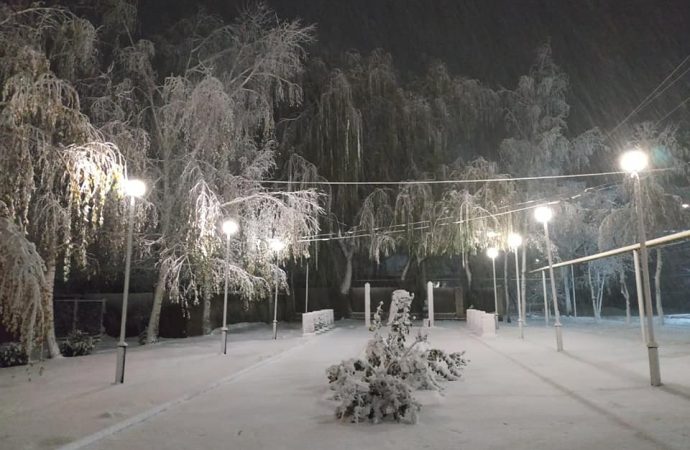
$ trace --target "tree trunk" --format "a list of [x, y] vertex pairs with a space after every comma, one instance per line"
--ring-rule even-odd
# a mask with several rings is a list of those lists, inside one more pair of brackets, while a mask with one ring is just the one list
[[660, 321], [660, 325], [664, 325], [664, 314], [662, 305], [661, 282], [661, 273], [663, 264], [662, 253], [662, 249], [658, 248], [656, 251], [657, 260], [654, 283], [655, 281], [655, 292], [657, 313]]
[[621, 289], [621, 294], [624, 296], [626, 305], [626, 324], [630, 325], [631, 319], [630, 298], [630, 294], [628, 290], [625, 278], [625, 270], [621, 269], [619, 272], [619, 277]]
[[590, 289], [590, 293], [592, 304], [593, 310], [593, 314], [594, 318], [598, 320], [599, 318], [597, 311], [596, 304], [596, 293], [595, 288], [593, 284], [591, 270], [591, 265], [588, 264], [588, 278]]
[[290, 283], [288, 287], [287, 300], [287, 304], [286, 304], [284, 320], [287, 321], [293, 320], [296, 315], [296, 294], [294, 278], [295, 266], [293, 265], [290, 269]]
[[46, 289], [45, 294], [46, 315], [45, 319], [46, 323], [45, 336], [44, 336], [48, 351], [48, 356], [51, 358], [58, 358], [62, 357], [56, 339], [54, 323], [54, 310], [53, 306], [54, 286], [56, 267], [56, 263], [55, 258], [46, 259], [46, 273], [45, 271]]
[[341, 239], [338, 243], [343, 255], [345, 259], [345, 271], [339, 287], [339, 294], [342, 311], [348, 318], [351, 314], [352, 310], [349, 297], [349, 293], [351, 288], [353, 271], [353, 266], [354, 246], [347, 246]]
[[348, 252], [350, 253], [344, 255], [346, 260], [345, 268], [345, 272], [342, 279], [340, 284], [339, 291], [342, 295], [347, 295], [351, 289], [352, 277], [353, 270], [352, 263], [353, 256], [352, 252]]
[[572, 310], [571, 295], [569, 281], [568, 267], [562, 267], [561, 271], [563, 276], [564, 289], [565, 293], [565, 297], [566, 315], [569, 316], [572, 314]]
[[202, 301], [202, 334], [207, 335], [211, 334], [212, 330], [211, 317], [211, 295], [205, 288], [204, 291]]
[[527, 246], [523, 244], [522, 248], [521, 275], [521, 284], [520, 282], [522, 305], [522, 309], [523, 325], [526, 325], [527, 320], [526, 317], [527, 306], [526, 285], [526, 250]]
[[509, 287], [508, 282], [509, 284], [508, 271], [508, 255], [504, 254], [503, 282], [504, 288], [505, 308], [505, 312], [504, 312], [506, 319], [505, 319], [507, 323], [511, 323], [510, 310], [510, 304]]
[[[463, 257], [463, 267], [465, 272], [467, 283], [467, 292], [471, 292], [472, 284], [472, 274], [471, 269], [469, 263], [469, 255], [467, 255]], [[427, 281], [426, 279], [425, 282]]]
[[152, 309], [147, 330], [147, 344], [151, 344], [157, 342], [158, 338], [159, 330], [160, 315], [163, 301], [165, 294], [165, 275], [163, 271], [159, 269], [159, 274], [157, 283], [154, 290], [154, 295]]
[[402, 272], [400, 280], [403, 281], [405, 281], [406, 277], [411, 266], [412, 261], [412, 257], [410, 256], [409, 255], [405, 266]]
[[597, 319], [601, 319], [601, 307], [603, 303], [604, 297], [604, 287], [606, 280], [605, 280], [603, 275], [599, 276], [598, 274], [597, 276], [597, 280], [599, 288], [597, 292]]

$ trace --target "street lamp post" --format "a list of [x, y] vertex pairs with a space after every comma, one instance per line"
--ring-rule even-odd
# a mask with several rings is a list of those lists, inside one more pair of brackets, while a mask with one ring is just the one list
[[225, 269], [224, 272], [224, 291], [223, 314], [223, 325], [221, 329], [221, 350], [223, 354], [227, 354], [227, 333], [228, 335], [227, 319], [228, 283], [229, 273], [230, 247], [230, 242], [231, 236], [235, 234], [239, 229], [238, 223], [232, 219], [226, 219], [222, 225], [222, 231], [226, 237]]
[[658, 351], [658, 344], [655, 340], [653, 321], [653, 312], [651, 298], [651, 292], [648, 261], [648, 253], [646, 243], [646, 234], [643, 211], [643, 202], [639, 176], [639, 172], [645, 169], [648, 164], [648, 156], [642, 151], [638, 149], [628, 151], [621, 156], [620, 162], [621, 168], [632, 176], [633, 180], [639, 244], [639, 251], [643, 290], [647, 324], [647, 341], [650, 375], [650, 381], [652, 386], [661, 386], [660, 369]]
[[563, 351], [562, 327], [556, 294], [556, 289], [553, 269], [551, 245], [548, 227], [548, 223], [553, 216], [553, 211], [544, 205], [535, 209], [535, 219], [543, 224], [546, 244], [546, 250], [548, 259], [551, 291], [554, 309], [554, 315], [555, 321], [554, 326], [556, 335], [557, 351]]
[[275, 253], [276, 260], [275, 277], [275, 288], [274, 307], [273, 330], [273, 339], [276, 340], [277, 338], [277, 313], [278, 291], [278, 281], [279, 283], [278, 274], [278, 253], [286, 246], [282, 240], [275, 238], [269, 239], [269, 246], [271, 250]]
[[123, 293], [120, 334], [119, 341], [117, 345], [116, 374], [115, 383], [124, 383], [124, 375], [127, 345], [126, 340], [126, 324], [130, 274], [134, 219], [135, 213], [135, 204], [136, 198], [141, 197], [146, 193], [146, 186], [143, 181], [135, 179], [129, 179], [124, 182], [124, 187], [125, 195], [130, 198], [128, 209], [128, 224], [126, 246], [126, 252], [125, 273]]
[[496, 328], [498, 328], [498, 303], [497, 290], [496, 277], [495, 260], [499, 253], [497, 248], [493, 247], [487, 249], [486, 255], [490, 258], [492, 262], [493, 278], [494, 302], [495, 302], [495, 314], [494, 312]]
[[524, 321], [522, 303], [523, 299], [521, 298], [520, 287], [519, 262], [518, 255], [518, 249], [522, 243], [522, 237], [518, 234], [514, 233], [510, 233], [508, 237], [508, 245], [513, 251], [515, 255], [516, 283], [516, 294], [518, 306], [518, 321], [520, 338], [524, 340]]

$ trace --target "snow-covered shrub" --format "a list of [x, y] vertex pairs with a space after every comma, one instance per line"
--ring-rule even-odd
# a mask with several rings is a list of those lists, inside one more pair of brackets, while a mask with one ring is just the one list
[[15, 343], [11, 343], [0, 346], [0, 367], [9, 367], [21, 365], [26, 365], [28, 362], [28, 357], [23, 347], [20, 343]]
[[431, 349], [426, 352], [427, 362], [428, 366], [434, 371], [437, 376], [447, 380], [452, 381], [459, 379], [461, 377], [463, 368], [467, 365], [467, 361], [464, 356], [464, 352], [456, 352], [448, 354], [438, 349]]
[[79, 330], [75, 330], [69, 334], [67, 338], [60, 346], [60, 350], [63, 355], [68, 357], [75, 356], [81, 356], [90, 354], [95, 347], [97, 340], [91, 336]]
[[458, 379], [466, 362], [462, 353], [453, 353], [449, 355], [440, 350], [423, 348], [427, 343], [427, 336], [418, 333], [411, 344], [407, 344], [412, 324], [410, 320], [410, 305], [413, 298], [409, 295], [400, 295], [401, 291], [395, 291], [397, 305], [390, 323], [390, 330], [385, 336], [382, 332], [382, 302], [374, 315], [370, 330], [375, 333], [367, 345], [364, 358], [346, 360], [327, 369], [327, 375], [331, 387], [335, 392], [334, 397], [339, 403], [336, 409], [336, 417], [343, 419], [348, 418], [354, 422], [369, 420], [375, 423], [388, 419], [400, 422], [415, 423], [420, 406], [412, 394], [413, 389], [441, 390], [440, 381]]

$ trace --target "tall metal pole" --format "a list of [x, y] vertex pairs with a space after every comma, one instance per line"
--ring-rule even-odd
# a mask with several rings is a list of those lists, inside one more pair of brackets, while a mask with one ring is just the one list
[[309, 290], [309, 260], [307, 259], [306, 273], [305, 288], [305, 306], [304, 313], [308, 312], [308, 308]]
[[557, 351], [563, 351], [562, 326], [560, 322], [560, 317], [557, 299], [555, 280], [553, 269], [551, 245], [548, 228], [548, 221], [543, 221], [547, 250], [547, 254], [549, 265], [550, 280], [554, 310], [555, 324], [554, 324], [556, 335]]
[[660, 369], [658, 351], [658, 345], [655, 339], [653, 321], [653, 312], [651, 298], [651, 292], [648, 261], [648, 253], [646, 243], [646, 233], [644, 219], [640, 181], [638, 173], [632, 173], [633, 178], [635, 198], [635, 205], [637, 216], [638, 237], [640, 242], [640, 247], [639, 249], [642, 280], [647, 322], [647, 342], [650, 376], [650, 382], [652, 386], [661, 386]]
[[126, 329], [127, 311], [129, 286], [133, 233], [133, 229], [135, 205], [135, 198], [133, 195], [130, 199], [128, 219], [128, 228], [126, 244], [126, 258], [125, 273], [123, 293], [122, 310], [119, 342], [117, 346], [116, 375], [115, 380], [116, 383], [124, 383], [124, 376], [127, 345], [126, 340]]
[[229, 233], [226, 237], [225, 271], [224, 272], [224, 291], [223, 314], [223, 325], [221, 331], [221, 350], [223, 354], [227, 354], [227, 336], [228, 332], [227, 321], [227, 312], [228, 290], [229, 267], [230, 249], [230, 236]]
[[496, 328], [498, 329], [499, 324], [498, 315], [498, 305], [497, 288], [496, 277], [495, 258], [491, 258], [492, 262], [493, 276], [494, 301], [495, 303], [495, 312], [494, 312]]
[[637, 250], [633, 250], [633, 257], [635, 274], [636, 286], [636, 290], [638, 302], [638, 311], [641, 330], [642, 341], [645, 343], [647, 342], [646, 330], [645, 321], [644, 304], [644, 300], [642, 284], [640, 271], [639, 254]]
[[543, 270], [541, 271], [542, 277], [543, 296], [544, 304], [544, 316], [546, 325], [548, 326], [549, 322], [550, 310], [548, 304], [548, 298], [546, 286], [546, 278], [545, 271]]
[[276, 340], [277, 338], [277, 312], [278, 292], [278, 284], [279, 280], [278, 273], [278, 268], [277, 263], [278, 265], [277, 253], [276, 257], [275, 280], [275, 288], [274, 307], [273, 330], [273, 339]]
[[574, 269], [574, 265], [570, 265], [571, 271], [571, 281], [572, 287], [573, 299], [574, 317], [577, 318], [577, 308], [576, 291], [575, 284]]
[[520, 290], [519, 260], [518, 257], [518, 248], [520, 247], [515, 247], [514, 251], [515, 255], [516, 284], [516, 293], [518, 304], [518, 314], [519, 334], [521, 339], [524, 339], [524, 330], [523, 328], [524, 324], [522, 304], [522, 300]]

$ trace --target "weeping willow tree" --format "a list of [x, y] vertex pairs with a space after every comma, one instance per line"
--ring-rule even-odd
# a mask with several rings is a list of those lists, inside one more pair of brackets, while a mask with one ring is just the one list
[[499, 174], [498, 165], [482, 158], [478, 158], [464, 166], [460, 166], [450, 172], [452, 178], [465, 181], [477, 180], [477, 182], [463, 184], [458, 188], [445, 192], [441, 201], [444, 214], [451, 219], [451, 225], [444, 228], [443, 248], [439, 249], [439, 253], [460, 255], [461, 264], [464, 271], [468, 289], [472, 288], [472, 272], [469, 257], [489, 246], [499, 246], [498, 236], [505, 236], [513, 230], [513, 216], [504, 210], [515, 200], [516, 194], [514, 183], [507, 181], [488, 182], [480, 180], [509, 178], [504, 174]]
[[[284, 128], [289, 151], [298, 153], [315, 164], [320, 175], [331, 181], [394, 181], [423, 178], [432, 179], [442, 165], [473, 154], [477, 128], [492, 126], [500, 117], [500, 103], [498, 94], [482, 86], [479, 82], [449, 75], [444, 66], [435, 64], [426, 76], [405, 86], [400, 80], [390, 55], [380, 49], [364, 56], [352, 51], [343, 55], [333, 69], [321, 60], [312, 60], [305, 75], [306, 105]], [[420, 264], [435, 251], [436, 233], [425, 234], [420, 228], [443, 217], [438, 201], [442, 194], [423, 186], [407, 185], [398, 190], [380, 190], [363, 187], [335, 185], [331, 189], [333, 207], [326, 226], [338, 237], [331, 245], [341, 269], [337, 275], [341, 293], [346, 294], [350, 288], [354, 254], [365, 255], [375, 264], [395, 249], [408, 252], [409, 258], [403, 277], [407, 275], [411, 265]], [[352, 235], [362, 236], [351, 240]]]
[[[224, 266], [224, 245], [218, 228], [224, 217], [236, 217], [242, 229], [240, 236], [232, 239], [230, 274], [231, 288], [248, 300], [266, 294], [278, 261], [269, 255], [265, 242], [273, 237], [286, 240], [289, 249], [280, 258], [303, 255], [308, 246], [299, 239], [316, 233], [321, 208], [319, 194], [312, 190], [272, 192], [262, 184], [274, 171], [276, 149], [274, 116], [279, 105], [297, 106], [303, 98], [298, 81], [306, 54], [303, 47], [312, 40], [312, 29], [294, 21], [281, 21], [262, 3], [242, 11], [233, 23], [225, 23], [215, 17], [200, 13], [177, 24], [157, 47], [152, 42], [138, 41], [117, 50], [123, 77], [130, 86], [138, 107], [136, 117], [141, 128], [148, 131], [150, 146], [145, 174], [153, 183], [149, 199], [155, 206], [159, 220], [150, 230], [148, 246], [157, 257], [157, 278], [152, 311], [148, 327], [148, 342], [157, 340], [161, 306], [166, 297], [184, 304], [203, 303], [206, 332], [210, 329], [209, 318], [210, 298], [222, 285]], [[160, 82], [150, 63], [157, 48], [162, 52], [172, 74]]]
[[[9, 218], [36, 248], [44, 264], [45, 288], [40, 291], [44, 298], [39, 304], [34, 298], [26, 307], [36, 309], [41, 305], [40, 320], [28, 319], [33, 325], [43, 324], [39, 334], [46, 338], [50, 356], [59, 356], [59, 350], [55, 339], [52, 304], [54, 282], [58, 265], [62, 268], [61, 275], [66, 278], [75, 263], [83, 267], [87, 261], [87, 249], [104, 220], [104, 207], [110, 195], [124, 176], [124, 162], [116, 146], [107, 142], [82, 112], [79, 95], [74, 86], [75, 80], [93, 70], [96, 30], [88, 21], [77, 17], [65, 9], [36, 6], [14, 11], [3, 5], [0, 9], [0, 81], [3, 87], [0, 112], [0, 202], [5, 204]], [[32, 334], [22, 326], [22, 338], [27, 346]], [[39, 291], [33, 288], [32, 296]]]
[[[567, 99], [569, 86], [567, 76], [553, 60], [550, 46], [546, 44], [538, 49], [536, 59], [528, 74], [521, 76], [514, 90], [507, 90], [502, 93], [505, 109], [505, 125], [509, 136], [501, 142], [499, 152], [502, 169], [515, 177], [547, 176], [577, 173], [588, 167], [593, 155], [604, 158], [608, 151], [604, 137], [596, 127], [571, 139], [567, 134], [567, 121], [570, 109]], [[566, 194], [583, 187], [573, 183], [562, 183], [546, 180], [537, 180], [521, 183], [517, 201], [528, 201], [553, 198], [555, 194]], [[543, 243], [543, 232], [536, 226], [530, 214], [521, 214], [515, 217], [515, 227], [523, 236], [525, 243], [522, 247], [522, 259], [524, 268], [528, 247], [536, 247]], [[526, 292], [526, 284], [524, 276], [521, 291]], [[559, 241], [554, 241], [554, 250], [558, 251]]]

